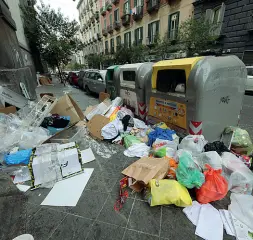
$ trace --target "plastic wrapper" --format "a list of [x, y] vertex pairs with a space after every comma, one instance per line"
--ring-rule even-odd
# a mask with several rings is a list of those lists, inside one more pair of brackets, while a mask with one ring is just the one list
[[145, 194], [150, 206], [165, 205], [173, 204], [179, 207], [184, 207], [192, 205], [192, 200], [187, 189], [175, 180], [171, 180], [167, 179], [161, 180], [152, 179], [149, 183], [149, 189]]
[[14, 176], [15, 176], [14, 179], [14, 184], [19, 183], [25, 182], [31, 180], [31, 176], [29, 170], [27, 166], [23, 166], [21, 167], [17, 170], [14, 171], [9, 175]]
[[149, 127], [142, 121], [136, 118], [133, 118], [134, 122], [134, 127], [140, 129], [145, 129]]
[[136, 137], [132, 135], [126, 135], [124, 138], [124, 144], [126, 148], [128, 148], [135, 144], [138, 144], [142, 142]]
[[179, 160], [179, 164], [177, 169], [176, 170], [176, 176], [179, 183], [190, 189], [196, 187], [196, 188], [200, 188], [204, 182], [205, 181], [205, 177], [204, 176], [197, 167], [194, 162], [191, 155], [186, 152], [184, 152], [181, 156]]
[[6, 154], [4, 158], [5, 163], [8, 165], [15, 165], [22, 164], [27, 165], [29, 163], [30, 157], [32, 153], [32, 149], [29, 149], [25, 150], [21, 150], [11, 154]]
[[175, 156], [178, 144], [178, 138], [176, 138], [176, 139], [172, 141], [160, 139], [156, 139], [156, 141], [152, 144], [153, 150], [152, 152], [154, 156], [159, 157], [165, 157], [165, 156], [174, 158]]
[[253, 229], [253, 196], [249, 195], [239, 194], [232, 193], [230, 197], [231, 201], [231, 203], [228, 208], [228, 209], [236, 219], [237, 219], [246, 225], [251, 229]]
[[182, 140], [178, 147], [179, 149], [183, 149], [186, 150], [191, 151], [193, 156], [197, 156], [198, 154], [202, 153], [207, 142], [204, 137], [203, 135], [188, 135]]
[[202, 170], [207, 170], [206, 165], [207, 164], [211, 166], [213, 168], [217, 170], [220, 169], [222, 169], [222, 160], [218, 153], [215, 151], [209, 151], [211, 152], [206, 152], [202, 153], [196, 157], [196, 161], [194, 162], [197, 162], [199, 166]]
[[123, 132], [123, 127], [122, 123], [119, 119], [115, 119], [115, 120], [111, 122], [104, 126], [101, 130], [101, 134], [104, 139], [108, 139], [108, 140], [116, 138], [119, 134], [121, 132]]
[[242, 161], [233, 154], [228, 152], [224, 152], [222, 155], [222, 160], [223, 172], [228, 181], [228, 187], [231, 192], [246, 194], [250, 194], [252, 193], [253, 185], [253, 174]]
[[230, 152], [230, 150], [226, 147], [224, 143], [219, 141], [214, 141], [216, 142], [208, 143], [204, 146], [204, 148], [205, 152], [214, 151], [215, 151], [220, 155], [224, 152]]
[[130, 157], [140, 157], [140, 158], [142, 157], [149, 156], [150, 147], [149, 147], [144, 143], [137, 143], [139, 144], [135, 144], [131, 146], [126, 150], [124, 151], [124, 155]]
[[223, 199], [226, 195], [228, 191], [228, 184], [226, 180], [222, 175], [221, 177], [222, 169], [216, 170], [211, 167], [208, 165], [206, 165], [207, 170], [204, 173], [205, 177], [205, 181], [202, 186], [198, 189], [196, 189], [196, 194], [197, 200], [199, 203], [206, 204], [210, 202], [211, 202]]

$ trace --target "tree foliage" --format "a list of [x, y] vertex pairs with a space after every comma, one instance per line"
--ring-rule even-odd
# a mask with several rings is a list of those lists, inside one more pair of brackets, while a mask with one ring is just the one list
[[196, 53], [199, 53], [204, 50], [211, 46], [211, 45], [217, 38], [218, 37], [213, 34], [218, 26], [207, 21], [202, 17], [203, 18], [197, 19], [191, 18], [182, 23], [179, 30], [179, 39], [184, 49], [187, 53], [188, 56], [192, 56]]
[[42, 1], [41, 4], [37, 5], [36, 9], [26, 8], [23, 9], [24, 16], [25, 22], [25, 31], [27, 38], [37, 46], [39, 50], [44, 61], [52, 68], [58, 68], [61, 77], [61, 66], [67, 64], [71, 60], [70, 58], [74, 53], [83, 48], [83, 45], [76, 35], [79, 29], [79, 25], [75, 20], [71, 21], [62, 14], [59, 9], [58, 11], [51, 8], [50, 5], [45, 5]]

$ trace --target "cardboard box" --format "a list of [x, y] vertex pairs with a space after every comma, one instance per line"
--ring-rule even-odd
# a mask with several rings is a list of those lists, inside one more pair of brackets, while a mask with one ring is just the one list
[[16, 113], [17, 110], [15, 106], [8, 106], [10, 107], [0, 108], [0, 113], [8, 114], [13, 113], [13, 114]]
[[104, 100], [108, 98], [109, 100], [110, 96], [109, 94], [104, 92], [100, 92], [99, 97], [99, 101], [100, 103], [104, 101]]
[[54, 107], [51, 111], [52, 114], [58, 114], [62, 116], [70, 116], [70, 124], [74, 124], [85, 119], [84, 115], [82, 111], [77, 104], [72, 98], [70, 95], [67, 94], [65, 95], [59, 99]]

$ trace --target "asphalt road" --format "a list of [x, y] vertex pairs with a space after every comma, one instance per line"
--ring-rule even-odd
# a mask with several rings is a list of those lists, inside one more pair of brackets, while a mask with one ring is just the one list
[[253, 96], [247, 95], [245, 95], [244, 98], [242, 111], [240, 120], [239, 125], [242, 128], [246, 130], [247, 130], [250, 135], [251, 139], [253, 139]]

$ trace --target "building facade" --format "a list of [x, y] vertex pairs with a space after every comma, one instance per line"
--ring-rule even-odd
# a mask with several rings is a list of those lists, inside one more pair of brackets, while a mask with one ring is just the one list
[[194, 2], [194, 14], [195, 18], [199, 18], [204, 15], [206, 19], [210, 21], [211, 23], [218, 24], [217, 33], [219, 36], [215, 47], [221, 49], [222, 54], [234, 54], [244, 61], [245, 65], [253, 65], [253, 0], [227, 0], [223, 1], [219, 0], [198, 0]]
[[139, 44], [152, 45], [156, 40], [157, 35], [162, 38], [166, 35], [172, 40], [176, 39], [178, 30], [180, 23], [192, 16], [193, 12], [193, 0], [107, 0], [100, 0], [100, 24], [102, 29], [104, 52], [106, 54], [114, 53], [120, 45], [124, 44], [127, 47], [134, 44], [137, 45]]
[[102, 53], [103, 51], [103, 47], [101, 31], [100, 22], [99, 8], [99, 4], [98, 1], [90, 0], [80, 0], [78, 3], [77, 8], [79, 13], [80, 29], [80, 38], [81, 38], [84, 45], [83, 53], [79, 55], [83, 56], [82, 57], [81, 62], [83, 65], [86, 62], [85, 57], [90, 54], [95, 54]]

